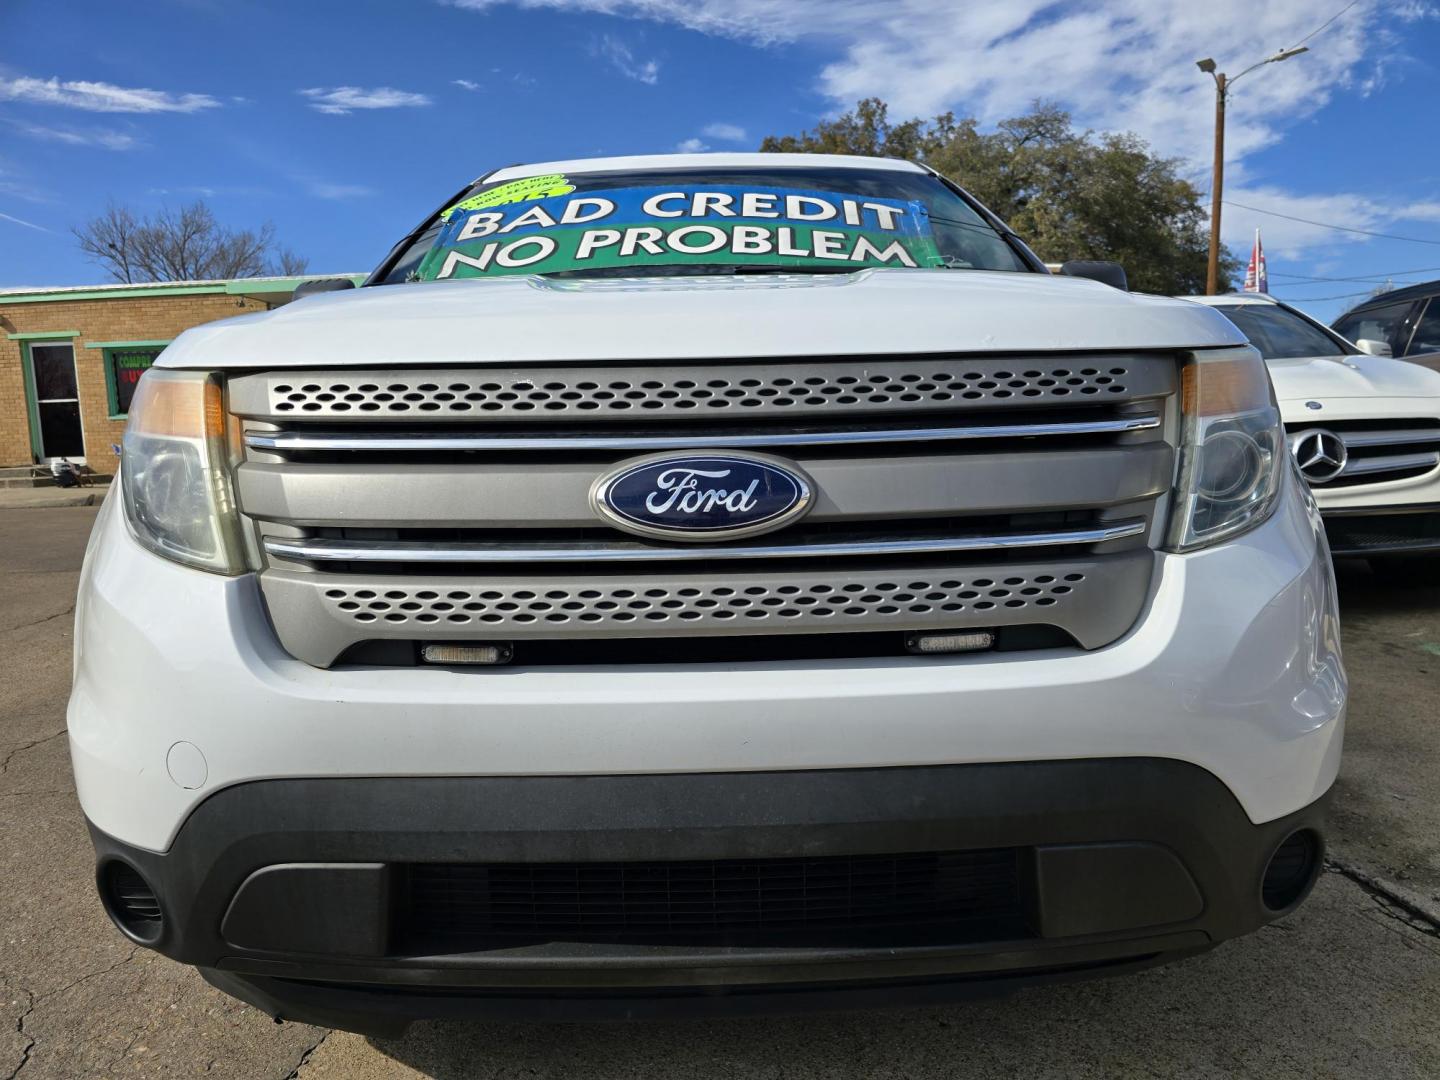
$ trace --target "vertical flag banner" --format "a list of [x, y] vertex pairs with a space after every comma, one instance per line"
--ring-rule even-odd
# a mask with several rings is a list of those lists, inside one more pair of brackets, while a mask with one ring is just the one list
[[1260, 229], [1256, 228], [1255, 237], [1244, 281], [1243, 291], [1268, 294], [1268, 277], [1261, 239]]

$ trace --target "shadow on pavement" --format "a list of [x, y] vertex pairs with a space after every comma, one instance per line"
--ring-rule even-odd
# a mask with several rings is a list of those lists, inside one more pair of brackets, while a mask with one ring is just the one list
[[397, 1041], [332, 1037], [301, 1076], [413, 1076], [395, 1063], [440, 1080], [494, 1076], [582, 1076], [589, 1080], [628, 1080], [651, 1076], [756, 1077], [966, 1077], [1263, 1076], [1269, 1080], [1320, 1075], [1432, 1076], [1440, 1073], [1440, 949], [1415, 948], [1422, 936], [1379, 911], [1375, 899], [1338, 874], [1326, 874], [1309, 903], [1289, 919], [1199, 958], [1142, 973], [932, 1009], [707, 1022], [612, 1025], [418, 1024]]

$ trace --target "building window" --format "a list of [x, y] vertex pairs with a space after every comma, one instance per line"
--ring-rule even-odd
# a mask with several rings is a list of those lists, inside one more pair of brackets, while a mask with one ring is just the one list
[[163, 349], [164, 345], [148, 345], [144, 346], [115, 346], [104, 348], [105, 368], [109, 397], [110, 415], [115, 418], [126, 416], [140, 377], [153, 363]]

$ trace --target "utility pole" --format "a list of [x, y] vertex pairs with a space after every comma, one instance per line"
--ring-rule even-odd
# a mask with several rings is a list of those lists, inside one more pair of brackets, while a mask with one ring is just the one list
[[1212, 201], [1206, 295], [1216, 295], [1219, 291], [1219, 265], [1224, 153], [1225, 112], [1229, 88], [1240, 78], [1264, 65], [1282, 61], [1308, 51], [1306, 45], [1283, 50], [1251, 66], [1232, 79], [1217, 70], [1217, 65], [1211, 57], [1195, 62], [1201, 71], [1212, 75], [1216, 85], [1214, 152], [1212, 180]]
[[[1218, 273], [1219, 267], [1220, 233], [1223, 180], [1225, 118], [1227, 79], [1224, 73], [1214, 73], [1216, 88], [1214, 152], [1212, 173], [1212, 201], [1206, 291], [1207, 295], [1216, 295], [1219, 291]], [[1212, 74], [1214, 65], [1210, 60]]]

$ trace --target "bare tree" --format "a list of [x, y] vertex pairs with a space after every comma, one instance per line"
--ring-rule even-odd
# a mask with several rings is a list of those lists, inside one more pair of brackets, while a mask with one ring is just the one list
[[139, 218], [128, 208], [111, 202], [103, 214], [72, 230], [84, 252], [120, 282], [175, 281], [254, 277], [275, 273], [290, 275], [304, 273], [309, 262], [288, 249], [275, 245], [273, 224], [267, 223], [257, 229], [231, 229], [219, 224], [212, 210], [201, 200], [175, 210], [163, 208], [152, 217]]
[[272, 267], [268, 272], [285, 276], [297, 276], [305, 274], [308, 269], [308, 259], [297, 254], [293, 250], [279, 245], [276, 249]]
[[117, 281], [131, 284], [136, 278], [136, 234], [140, 226], [131, 210], [111, 201], [103, 214], [93, 219], [84, 226], [71, 230], [79, 241], [81, 249], [94, 261], [102, 264]]

